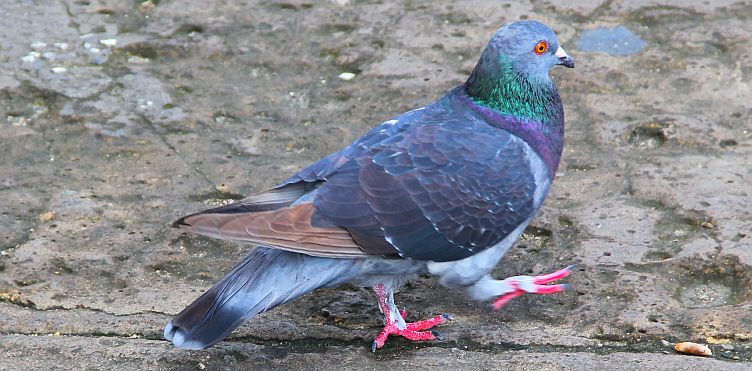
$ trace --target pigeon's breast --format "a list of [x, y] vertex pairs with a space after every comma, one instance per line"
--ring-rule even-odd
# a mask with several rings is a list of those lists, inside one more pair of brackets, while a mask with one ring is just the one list
[[533, 197], [533, 203], [535, 211], [530, 217], [519, 225], [502, 240], [483, 251], [464, 259], [447, 262], [428, 262], [427, 267], [430, 273], [440, 276], [440, 281], [443, 285], [451, 287], [463, 287], [470, 286], [492, 271], [502, 257], [517, 240], [540, 208], [547, 194], [551, 184], [548, 168], [545, 163], [530, 146], [526, 146], [528, 154], [528, 163], [535, 179], [536, 187]]

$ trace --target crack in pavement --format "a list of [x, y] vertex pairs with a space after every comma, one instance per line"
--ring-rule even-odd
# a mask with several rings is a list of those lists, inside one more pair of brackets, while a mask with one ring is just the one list
[[136, 312], [119, 314], [107, 311], [103, 309], [90, 307], [83, 304], [78, 304], [74, 307], [58, 306], [50, 306], [39, 308], [33, 301], [17, 296], [12, 296], [7, 293], [0, 293], [0, 303], [7, 303], [16, 306], [39, 312], [57, 311], [58, 310], [66, 311], [85, 310], [104, 314], [116, 317], [123, 317], [143, 315], [154, 314], [168, 316], [174, 315], [154, 310], [147, 310]]
[[176, 158], [180, 161], [193, 172], [199, 175], [212, 189], [215, 185], [213, 181], [196, 166], [192, 166], [185, 161], [185, 157], [182, 156], [177, 148], [168, 141], [166, 135], [159, 130], [157, 125], [151, 120], [143, 114], [138, 114], [138, 116], [148, 124], [147, 126], [150, 132], [157, 136], [160, 140], [171, 152], [175, 154]]
[[[578, 353], [602, 355], [625, 353], [676, 354], [671, 348], [661, 344], [660, 340], [652, 340], [636, 342], [624, 345], [606, 345], [598, 346], [539, 344], [522, 344], [511, 342], [481, 343], [468, 339], [435, 342], [412, 342], [396, 339], [373, 355], [376, 359], [390, 358], [399, 354], [432, 348], [446, 349], [452, 351], [499, 354], [511, 351], [522, 351], [530, 353]], [[330, 338], [305, 338], [293, 340], [272, 339], [249, 336], [230, 338], [222, 342], [232, 344], [250, 344], [262, 346], [265, 353], [282, 357], [288, 354], [323, 353], [330, 352], [330, 348], [335, 347], [362, 346], [365, 351], [370, 347], [370, 340], [360, 340], [348, 341]], [[45, 332], [6, 332], [1, 335], [11, 335], [35, 337], [40, 336], [80, 337], [93, 338], [111, 338], [136, 341], [141, 340], [168, 342], [159, 335], [144, 333], [123, 334], [115, 332], [68, 332], [64, 333], [60, 332], [49, 333]], [[737, 352], [738, 359], [729, 358], [716, 351], [712, 358], [718, 360], [732, 363], [743, 362], [752, 360], [752, 352], [745, 351]]]

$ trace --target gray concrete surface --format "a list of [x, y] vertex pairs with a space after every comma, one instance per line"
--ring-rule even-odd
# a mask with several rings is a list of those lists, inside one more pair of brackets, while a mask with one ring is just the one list
[[[217, 1], [13, 0], [0, 2], [0, 282], [0, 369], [159, 369], [308, 368], [385, 369], [389, 368], [482, 369], [750, 369], [752, 365], [752, 180], [752, 6], [747, 2], [631, 1], [411, 2], [363, 1]], [[370, 354], [370, 341], [380, 328], [380, 316], [368, 291], [352, 287], [319, 291], [253, 320], [216, 347], [205, 351], [178, 351], [160, 337], [165, 322], [225, 273], [250, 247], [182, 235], [167, 226], [174, 218], [268, 187], [300, 167], [350, 142], [370, 127], [398, 113], [428, 103], [465, 79], [488, 38], [500, 24], [522, 18], [535, 18], [553, 26], [578, 67], [554, 72], [566, 109], [568, 133], [563, 163], [542, 213], [494, 273], [498, 276], [545, 273], [577, 262], [570, 292], [544, 297], [522, 297], [496, 313], [424, 277], [410, 284], [397, 297], [412, 319], [449, 311], [456, 319], [443, 327], [447, 341], [415, 344], [395, 339], [377, 354]], [[587, 30], [624, 25], [647, 44], [639, 53], [623, 56], [577, 50], [579, 36]], [[711, 343], [713, 358], [676, 355], [669, 343], [686, 340]], [[356, 74], [352, 81], [337, 78], [343, 71]]]

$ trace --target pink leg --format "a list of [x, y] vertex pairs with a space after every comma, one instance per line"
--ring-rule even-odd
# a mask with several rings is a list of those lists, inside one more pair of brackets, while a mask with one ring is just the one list
[[[390, 335], [397, 335], [413, 341], [420, 341], [442, 339], [442, 334], [435, 331], [425, 331], [437, 325], [444, 323], [448, 320], [451, 320], [451, 316], [444, 314], [425, 320], [411, 323], [406, 323], [406, 328], [402, 330], [396, 327], [395, 322], [391, 320], [390, 296], [383, 284], [378, 284], [373, 287], [380, 307], [385, 317], [385, 326], [372, 343], [372, 351], [375, 351], [383, 346]], [[407, 312], [403, 310], [399, 314], [404, 318]]]
[[514, 290], [496, 299], [492, 306], [496, 311], [513, 299], [527, 293], [540, 294], [540, 295], [557, 293], [564, 291], [568, 288], [567, 284], [544, 285], [568, 276], [574, 268], [574, 264], [563, 269], [549, 274], [531, 277], [525, 276], [510, 277], [505, 280], [514, 288]]

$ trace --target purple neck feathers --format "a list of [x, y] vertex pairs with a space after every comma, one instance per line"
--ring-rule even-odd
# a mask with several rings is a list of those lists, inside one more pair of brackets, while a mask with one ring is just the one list
[[554, 116], [544, 123], [533, 119], [500, 113], [493, 109], [478, 104], [468, 96], [462, 87], [455, 90], [455, 96], [465, 105], [491, 125], [498, 128], [509, 132], [519, 137], [528, 143], [547, 165], [551, 178], [555, 176], [560, 160], [563, 148], [564, 124], [564, 113], [558, 93], [555, 94], [555, 104], [559, 105]]

